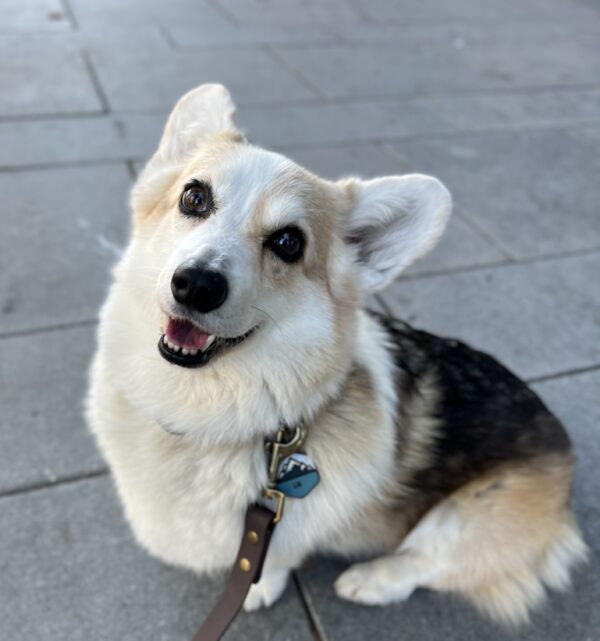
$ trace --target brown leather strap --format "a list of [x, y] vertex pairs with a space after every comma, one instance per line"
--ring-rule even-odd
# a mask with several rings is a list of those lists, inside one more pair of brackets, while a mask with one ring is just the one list
[[244, 531], [237, 557], [225, 588], [223, 592], [194, 637], [192, 641], [218, 641], [226, 631], [241, 608], [252, 584], [258, 582], [274, 527], [275, 513], [268, 509], [258, 505], [249, 506], [246, 514]]

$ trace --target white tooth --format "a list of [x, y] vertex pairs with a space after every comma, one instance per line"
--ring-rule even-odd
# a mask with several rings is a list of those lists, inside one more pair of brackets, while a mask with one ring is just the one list
[[190, 353], [188, 349], [184, 348], [182, 348], [182, 350], [181, 350], [183, 355], [188, 355]]
[[204, 346], [203, 345], [203, 350], [206, 350], [213, 343], [216, 338], [216, 336], [214, 335], [209, 335]]
[[193, 356], [197, 354], [198, 350], [196, 349], [194, 349], [189, 351], [189, 354]]
[[162, 339], [164, 343], [168, 345], [168, 340], [166, 336], [167, 335], [163, 335]]

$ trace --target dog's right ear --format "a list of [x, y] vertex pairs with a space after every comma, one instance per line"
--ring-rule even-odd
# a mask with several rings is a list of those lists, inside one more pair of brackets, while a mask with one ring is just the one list
[[158, 148], [142, 172], [132, 192], [132, 206], [135, 211], [146, 209], [167, 185], [174, 173], [190, 158], [200, 145], [214, 136], [226, 131], [238, 133], [233, 120], [235, 106], [227, 89], [219, 84], [203, 84], [186, 94], [178, 101], [168, 119]]

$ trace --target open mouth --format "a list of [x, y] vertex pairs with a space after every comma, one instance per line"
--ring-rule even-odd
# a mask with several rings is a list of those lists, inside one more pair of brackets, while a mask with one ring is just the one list
[[192, 368], [204, 366], [218, 354], [239, 344], [248, 338], [256, 330], [256, 326], [241, 336], [230, 338], [224, 338], [205, 332], [189, 321], [181, 319], [170, 318], [165, 331], [161, 336], [158, 343], [158, 348], [161, 355], [170, 363], [184, 367]]

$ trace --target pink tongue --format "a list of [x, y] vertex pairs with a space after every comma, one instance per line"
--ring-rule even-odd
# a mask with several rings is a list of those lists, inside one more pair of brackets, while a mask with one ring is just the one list
[[209, 335], [198, 328], [188, 321], [177, 319], [170, 319], [166, 329], [166, 335], [169, 342], [179, 347], [191, 350], [202, 349], [206, 343]]

